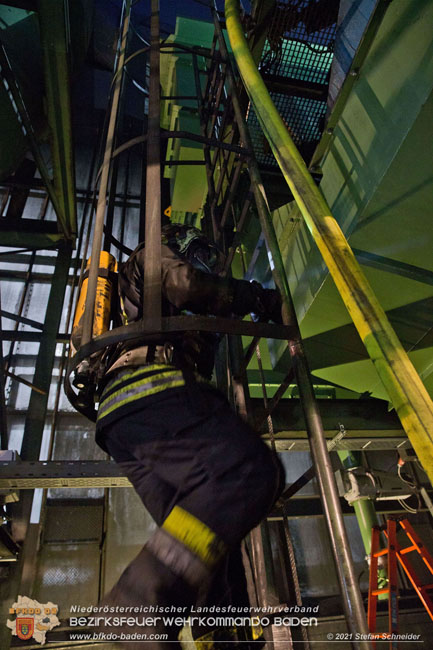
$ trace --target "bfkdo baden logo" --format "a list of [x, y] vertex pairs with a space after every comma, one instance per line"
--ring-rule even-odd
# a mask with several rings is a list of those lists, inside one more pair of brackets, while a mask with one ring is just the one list
[[16, 615], [15, 620], [7, 620], [6, 626], [11, 629], [12, 635], [24, 640], [33, 639], [42, 645], [46, 643], [46, 633], [61, 624], [57, 617], [58, 607], [54, 603], [50, 602], [42, 604], [35, 600], [26, 597], [18, 596], [18, 600], [9, 608], [9, 614]]

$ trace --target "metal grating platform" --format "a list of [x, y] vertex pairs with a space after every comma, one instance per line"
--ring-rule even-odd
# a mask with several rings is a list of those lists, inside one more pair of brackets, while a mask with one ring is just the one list
[[[292, 0], [278, 1], [271, 17], [267, 39], [260, 64], [260, 70], [278, 109], [304, 159], [308, 161], [321, 137], [327, 106], [326, 99], [336, 31], [336, 24], [339, 2], [332, 0], [306, 0], [298, 2]], [[248, 117], [248, 125], [250, 129], [258, 162], [262, 167], [275, 168], [277, 164], [263, 135], [252, 107]], [[282, 92], [271, 92], [274, 79], [278, 79]], [[296, 83], [303, 85], [301, 93], [295, 89]], [[322, 89], [321, 97], [317, 97], [318, 89]], [[288, 85], [284, 90], [284, 79]], [[309, 88], [312, 94], [308, 98]]]

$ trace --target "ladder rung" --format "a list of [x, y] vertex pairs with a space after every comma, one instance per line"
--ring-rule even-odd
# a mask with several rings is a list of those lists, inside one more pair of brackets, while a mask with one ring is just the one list
[[414, 550], [418, 550], [417, 546], [415, 544], [409, 547], [403, 548], [405, 549], [400, 549], [399, 552], [401, 554], [405, 554], [410, 552]]
[[[426, 593], [433, 588], [433, 583], [421, 585], [419, 578], [410, 561], [405, 555], [416, 550], [433, 575], [433, 559], [425, 548], [407, 520], [402, 520], [400, 523], [408, 539], [413, 544], [401, 549], [395, 539], [396, 533], [396, 524], [391, 525], [389, 520], [385, 531], [388, 547], [391, 541], [394, 547], [382, 549], [371, 554], [371, 559], [376, 558], [390, 553], [388, 560], [390, 564], [391, 577], [395, 582], [394, 588], [397, 589], [397, 578], [395, 562], [395, 555], [390, 552], [396, 550], [397, 557], [412, 584], [431, 619], [433, 620], [433, 593]], [[369, 590], [368, 599], [368, 624], [370, 628], [375, 627], [377, 608], [377, 597], [382, 594], [389, 594], [390, 603], [395, 600], [391, 590], [392, 586], [389, 582], [388, 588]], [[378, 542], [378, 529], [373, 527], [371, 543], [372, 548], [377, 548]], [[370, 562], [370, 586], [373, 582], [377, 587], [377, 579], [373, 580], [372, 571], [377, 571], [377, 562]], [[390, 611], [390, 626], [393, 622], [394, 614]], [[389, 637], [375, 634], [375, 638], [387, 638]], [[398, 603], [395, 604], [398, 612]]]
[[374, 596], [376, 596], [385, 593], [389, 593], [390, 589], [388, 588], [383, 588], [381, 589], [375, 590], [370, 593]]

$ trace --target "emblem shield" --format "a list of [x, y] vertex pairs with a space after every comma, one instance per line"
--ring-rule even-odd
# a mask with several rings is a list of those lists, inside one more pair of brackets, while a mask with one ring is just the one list
[[26, 617], [20, 617], [16, 619], [16, 633], [19, 638], [23, 640], [27, 640], [31, 638], [33, 634], [34, 630], [34, 618]]

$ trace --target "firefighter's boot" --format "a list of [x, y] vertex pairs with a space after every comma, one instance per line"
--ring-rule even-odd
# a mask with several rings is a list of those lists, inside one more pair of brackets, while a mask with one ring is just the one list
[[[188, 619], [190, 608], [196, 601], [200, 592], [209, 584], [211, 574], [207, 566], [183, 544], [162, 529], [159, 529], [127, 568], [109, 594], [104, 597], [99, 607], [109, 608], [111, 617], [124, 617], [122, 624], [117, 628], [105, 625], [99, 629], [106, 634], [110, 631], [129, 641], [124, 647], [128, 650], [180, 650], [180, 646], [176, 642], [182, 625], [174, 625], [174, 618]], [[135, 619], [131, 625], [125, 619]], [[143, 643], [151, 635], [155, 638]], [[129, 608], [126, 612], [120, 608]]]

